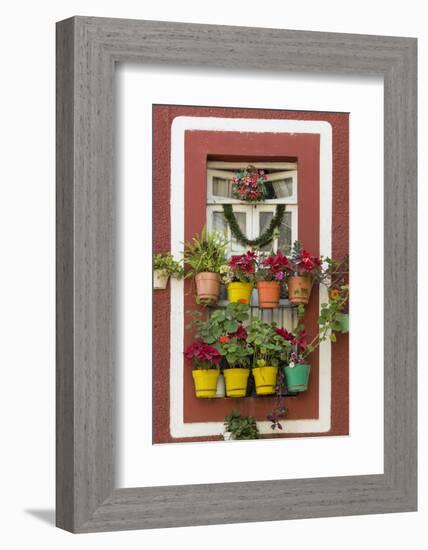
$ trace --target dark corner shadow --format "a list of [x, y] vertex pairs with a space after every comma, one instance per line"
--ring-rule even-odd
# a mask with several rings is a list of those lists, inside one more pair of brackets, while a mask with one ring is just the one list
[[55, 526], [55, 510], [53, 509], [28, 509], [24, 511], [30, 515], [31, 515], [44, 522], [47, 523], [52, 526]]

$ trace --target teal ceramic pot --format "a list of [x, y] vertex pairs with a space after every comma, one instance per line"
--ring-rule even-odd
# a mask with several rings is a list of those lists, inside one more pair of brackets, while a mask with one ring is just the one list
[[346, 313], [338, 313], [336, 317], [336, 319], [338, 326], [338, 330], [342, 333], [348, 333], [349, 331], [349, 315]]
[[310, 365], [306, 364], [297, 364], [293, 367], [285, 366], [284, 371], [288, 391], [293, 392], [302, 392], [307, 390], [308, 386], [310, 370]]

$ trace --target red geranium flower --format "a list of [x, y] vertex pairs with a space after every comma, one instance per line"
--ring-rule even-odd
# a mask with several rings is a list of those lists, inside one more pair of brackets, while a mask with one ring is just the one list
[[294, 345], [303, 350], [307, 347], [307, 342], [306, 337], [307, 339], [306, 331], [303, 330], [298, 336], [295, 336], [284, 328], [277, 328], [276, 333], [284, 338], [285, 340], [289, 341]]
[[218, 340], [219, 342], [224, 343], [228, 343], [230, 341], [230, 337], [226, 335], [219, 337]]
[[285, 340], [293, 342], [295, 338], [294, 339], [294, 335], [285, 329], [283, 328], [277, 328], [276, 331], [276, 333], [284, 338]]
[[238, 255], [233, 255], [229, 260], [229, 267], [234, 271], [242, 271], [246, 275], [251, 275], [255, 273], [255, 269], [257, 257], [256, 253], [253, 251], [249, 251], [244, 254]]
[[303, 330], [299, 335], [295, 338], [293, 343], [299, 348], [302, 350], [304, 350], [307, 346], [307, 336], [306, 331]]
[[297, 259], [296, 260], [296, 265], [297, 271], [302, 272], [312, 272], [317, 266], [317, 268], [321, 267], [321, 259], [316, 256], [312, 256], [309, 252], [305, 250], [301, 250]]
[[237, 339], [238, 340], [244, 340], [247, 338], [248, 334], [246, 329], [243, 325], [239, 325], [239, 326], [236, 332], [232, 333], [230, 333], [230, 336]]

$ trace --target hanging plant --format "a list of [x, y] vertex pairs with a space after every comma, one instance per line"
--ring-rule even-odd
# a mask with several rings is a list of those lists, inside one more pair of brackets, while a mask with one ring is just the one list
[[266, 176], [263, 170], [259, 170], [250, 165], [247, 168], [237, 171], [232, 180], [232, 196], [237, 199], [249, 202], [255, 202], [263, 200], [267, 193], [265, 185]]
[[277, 204], [275, 213], [267, 229], [256, 239], [249, 239], [243, 234], [233, 211], [232, 205], [228, 204], [223, 204], [223, 210], [224, 214], [233, 235], [242, 245], [259, 248], [269, 244], [279, 233], [279, 229], [283, 221], [285, 210], [285, 204]]

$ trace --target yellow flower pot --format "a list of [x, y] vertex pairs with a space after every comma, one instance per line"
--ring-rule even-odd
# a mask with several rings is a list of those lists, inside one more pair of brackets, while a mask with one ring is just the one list
[[228, 299], [230, 303], [235, 302], [250, 303], [253, 287], [253, 283], [232, 282], [228, 284], [227, 288], [228, 294]]
[[220, 373], [218, 369], [198, 369], [192, 371], [193, 380], [194, 380], [195, 391], [196, 397], [201, 398], [212, 398], [216, 397], [217, 384], [218, 378]]
[[276, 384], [278, 369], [278, 367], [274, 366], [265, 366], [261, 367], [257, 367], [253, 368], [253, 373], [256, 387], [256, 391], [257, 395], [265, 395], [274, 394], [276, 390]]
[[232, 368], [224, 370], [224, 374], [226, 387], [226, 395], [229, 397], [245, 397], [247, 388], [248, 377], [250, 372], [248, 368]]

